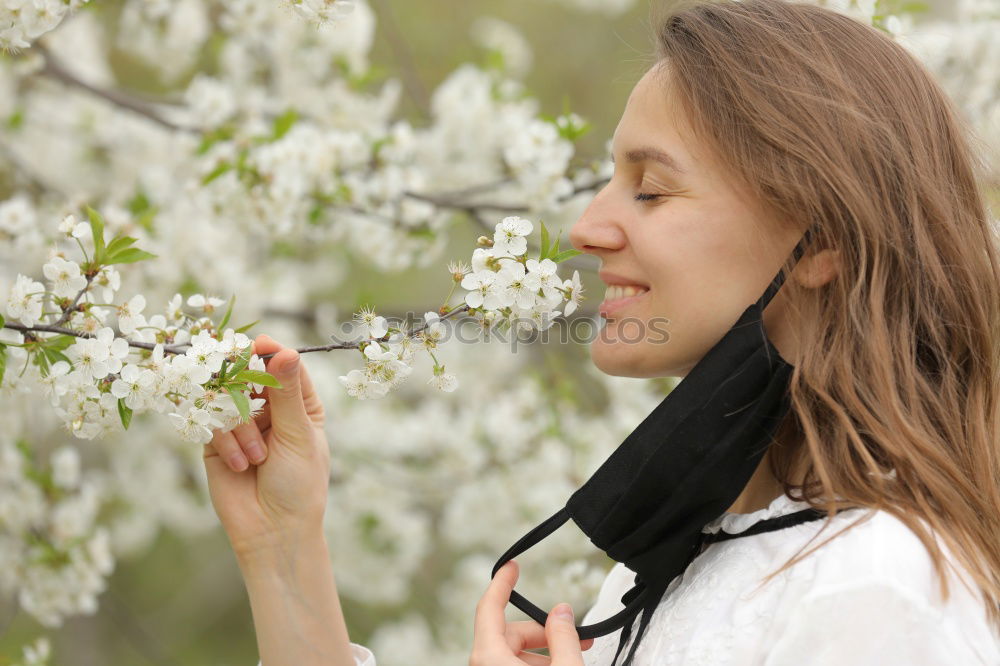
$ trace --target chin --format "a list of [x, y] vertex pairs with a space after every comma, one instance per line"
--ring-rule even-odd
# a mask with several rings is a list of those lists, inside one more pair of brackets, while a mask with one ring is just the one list
[[691, 364], [678, 363], [674, 360], [657, 357], [654, 350], [647, 346], [631, 344], [603, 342], [599, 339], [591, 343], [590, 348], [591, 360], [598, 369], [608, 375], [615, 376], [639, 378], [684, 377], [690, 369]]
[[640, 346], [621, 343], [609, 343], [598, 340], [591, 343], [590, 350], [591, 360], [598, 369], [608, 375], [639, 378], [646, 378], [658, 376], [656, 372], [655, 363], [651, 362], [648, 353], [644, 353]]

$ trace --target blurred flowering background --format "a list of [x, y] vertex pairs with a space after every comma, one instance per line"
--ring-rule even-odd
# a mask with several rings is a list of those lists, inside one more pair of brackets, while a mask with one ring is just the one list
[[[284, 0], [0, 0], [0, 414], [0, 664], [132, 665], [257, 664], [250, 612], [232, 555], [208, 500], [199, 445], [189, 439], [195, 410], [177, 416], [188, 430], [159, 414], [140, 414], [138, 396], [163, 370], [163, 344], [240, 348], [239, 334], [220, 334], [231, 318], [250, 337], [263, 332], [289, 346], [322, 345], [359, 311], [389, 317], [440, 311], [454, 291], [456, 265], [506, 217], [533, 221], [525, 239], [530, 256], [546, 256], [611, 174], [608, 143], [632, 85], [651, 63], [650, 4], [668, 0]], [[367, 361], [356, 349], [313, 353], [303, 357], [327, 408], [333, 466], [327, 515], [328, 540], [352, 638], [373, 648], [381, 666], [467, 664], [473, 613], [496, 557], [528, 529], [553, 513], [673, 386], [670, 381], [604, 377], [590, 363], [585, 338], [596, 329], [601, 287], [592, 257], [570, 256], [558, 265], [580, 304], [564, 308], [545, 339], [512, 345], [511, 339], [439, 340], [432, 356], [412, 359], [413, 375], [377, 399], [359, 399], [358, 385], [339, 380]], [[930, 66], [965, 115], [987, 168], [982, 178], [996, 210], [1000, 176], [1000, 1], [914, 2], [827, 0], [826, 5], [888, 32]], [[565, 599], [585, 611], [611, 563], [569, 525], [523, 557], [519, 589], [545, 608]], [[68, 368], [85, 364], [108, 385], [69, 381]], [[127, 337], [148, 343], [143, 359], [129, 364]], [[36, 328], [54, 324], [98, 336], [87, 340]], [[183, 366], [188, 381], [208, 360]]]

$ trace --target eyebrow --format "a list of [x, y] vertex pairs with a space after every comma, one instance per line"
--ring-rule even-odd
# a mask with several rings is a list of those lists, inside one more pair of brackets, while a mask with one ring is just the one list
[[[626, 161], [633, 163], [649, 160], [657, 162], [679, 173], [687, 173], [672, 156], [656, 148], [647, 146], [625, 152]], [[614, 163], [614, 157], [612, 153], [611, 158], [612, 163]]]

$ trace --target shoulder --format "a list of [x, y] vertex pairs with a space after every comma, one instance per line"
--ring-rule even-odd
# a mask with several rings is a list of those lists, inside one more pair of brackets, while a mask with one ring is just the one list
[[[824, 544], [799, 564], [791, 566], [788, 574], [790, 610], [779, 623], [781, 638], [779, 646], [790, 653], [808, 649], [807, 644], [816, 640], [817, 623], [840, 635], [856, 636], [855, 649], [875, 652], [877, 645], [895, 644], [894, 651], [902, 650], [901, 642], [907, 642], [911, 650], [924, 652], [922, 659], [945, 655], [937, 650], [971, 650], [968, 660], [950, 663], [1000, 663], [1000, 635], [989, 620], [979, 589], [939, 536], [928, 527], [929, 538], [941, 548], [949, 598], [942, 596], [941, 580], [928, 549], [914, 530], [901, 518], [882, 510], [854, 510], [841, 513], [805, 549]], [[819, 532], [815, 527], [805, 539]], [[939, 663], [932, 661], [916, 661], [912, 663]], [[856, 521], [856, 525], [836, 534]]]
[[[822, 543], [829, 537], [834, 537], [811, 555], [816, 557], [813, 569], [812, 587], [816, 593], [877, 581], [882, 585], [895, 588], [901, 593], [923, 600], [931, 606], [945, 603], [940, 594], [939, 578], [930, 552], [918, 534], [903, 520], [887, 511], [860, 509], [842, 512], [821, 532], [813, 530], [819, 536], [807, 547]], [[949, 590], [959, 587], [972, 594], [975, 589], [970, 576], [961, 567], [941, 538], [923, 520], [917, 520], [924, 525], [931, 540], [937, 544], [945, 563], [944, 574], [948, 577]]]

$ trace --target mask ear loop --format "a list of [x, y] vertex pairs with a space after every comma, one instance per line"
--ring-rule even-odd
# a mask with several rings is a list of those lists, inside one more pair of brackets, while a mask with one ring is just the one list
[[[575, 627], [580, 639], [594, 638], [608, 634], [621, 628], [634, 619], [643, 608], [648, 591], [644, 583], [638, 582], [622, 599], [628, 599], [625, 609], [606, 619], [590, 625], [582, 625]], [[522, 537], [501, 556], [493, 567], [491, 578], [495, 576], [498, 570], [511, 559], [522, 553], [550, 535], [571, 518], [564, 506], [552, 516], [538, 525]], [[512, 589], [510, 596], [510, 602], [538, 623], [544, 626], [549, 614]]]
[[[759, 309], [762, 313], [784, 282], [786, 277], [784, 268], [781, 268], [758, 300], [757, 305]], [[813, 240], [814, 225], [806, 229], [792, 253], [793, 261], [792, 267], [793, 269], [804, 252], [807, 245]]]

